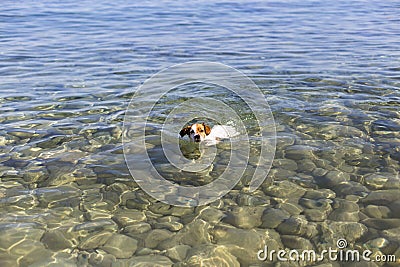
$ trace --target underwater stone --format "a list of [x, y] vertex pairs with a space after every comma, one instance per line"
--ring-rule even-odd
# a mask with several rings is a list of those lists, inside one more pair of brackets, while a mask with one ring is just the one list
[[278, 132], [276, 138], [276, 144], [277, 148], [282, 149], [288, 146], [290, 146], [294, 144], [296, 137], [296, 135], [290, 134], [283, 132]]
[[381, 238], [377, 238], [367, 241], [369, 242], [366, 242], [367, 247], [374, 248], [383, 248], [389, 245], [389, 241], [387, 239], [380, 237]]
[[236, 257], [231, 254], [225, 246], [211, 245], [204, 245], [193, 248], [188, 252], [187, 260], [183, 263], [187, 266], [220, 266], [239, 267], [240, 265]]
[[172, 209], [173, 206], [160, 202], [156, 202], [158, 203], [153, 203], [153, 204], [149, 206], [149, 210], [157, 214], [166, 215], [171, 215], [173, 210]]
[[129, 225], [124, 228], [124, 233], [126, 233], [131, 236], [134, 237], [138, 234], [141, 234], [150, 231], [152, 228], [150, 224], [144, 222], [140, 222], [138, 223]]
[[340, 221], [355, 222], [359, 221], [359, 208], [358, 204], [351, 201], [346, 200], [342, 199], [335, 199], [333, 203], [334, 210], [332, 212], [329, 216], [328, 218], [331, 220], [336, 221]]
[[145, 247], [147, 248], [151, 248], [153, 249], [157, 247], [159, 243], [160, 243], [165, 240], [171, 238], [173, 235], [174, 234], [169, 231], [164, 229], [156, 229], [154, 230], [149, 232], [144, 240]]
[[23, 129], [13, 129], [15, 130], [10, 130], [6, 133], [8, 134], [17, 137], [21, 139], [24, 139], [31, 138], [39, 136], [39, 134], [34, 132]]
[[[5, 146], [7, 144], [7, 140], [4, 136], [0, 136], [0, 146]], [[0, 161], [1, 163], [1, 159]]]
[[124, 226], [125, 226], [137, 223], [138, 222], [147, 220], [146, 219], [146, 217], [143, 211], [127, 210], [122, 210], [118, 212], [111, 218], [119, 225]]
[[335, 210], [329, 215], [328, 219], [335, 221], [340, 221], [353, 222], [357, 222], [360, 220], [358, 212], [348, 212], [340, 210]]
[[303, 208], [299, 205], [295, 203], [285, 202], [275, 205], [277, 209], [281, 209], [289, 213], [291, 214], [289, 215], [298, 215], [303, 212]]
[[328, 215], [328, 213], [326, 210], [314, 209], [305, 209], [303, 212], [303, 213], [308, 220], [314, 222], [320, 222], [325, 221]]
[[153, 249], [144, 247], [139, 249], [135, 252], [135, 257], [138, 256], [153, 255], [161, 252], [157, 249]]
[[287, 198], [299, 198], [305, 194], [306, 190], [302, 187], [294, 183], [287, 180], [277, 182], [274, 184], [264, 188], [265, 195], [266, 194], [274, 197]]
[[316, 199], [318, 200], [313, 199], [303, 198], [305, 197], [299, 199], [299, 204], [304, 207], [310, 209], [329, 210], [331, 210], [331, 204], [333, 201], [329, 199]]
[[399, 200], [392, 202], [389, 206], [391, 212], [391, 216], [396, 218], [400, 218], [400, 200]]
[[328, 170], [321, 168], [317, 167], [319, 168], [315, 168], [312, 172], [313, 176], [317, 177], [321, 177], [325, 175], [328, 171]]
[[115, 264], [115, 266], [120, 266], [139, 267], [144, 267], [146, 266], [151, 267], [169, 267], [173, 265], [173, 263], [168, 257], [159, 255], [147, 255], [143, 256], [137, 256], [133, 257], [130, 259], [125, 260], [119, 265]]
[[263, 228], [275, 228], [282, 222], [290, 217], [290, 214], [284, 210], [283, 209], [267, 208], [264, 212], [262, 216], [262, 223], [260, 227]]
[[112, 235], [112, 233], [107, 231], [102, 231], [104, 232], [97, 233], [88, 237], [79, 244], [78, 247], [79, 248], [83, 250], [94, 249], [98, 248], [105, 244], [107, 241]]
[[62, 143], [66, 142], [71, 140], [71, 137], [60, 135], [54, 135], [56, 136], [51, 136], [43, 139], [36, 144], [36, 146], [45, 149], [51, 149], [55, 148], [60, 147]]
[[201, 219], [211, 224], [216, 224], [218, 223], [226, 216], [224, 212], [217, 208], [206, 206], [205, 208], [200, 211], [199, 212], [199, 216], [198, 214], [197, 219]]
[[70, 202], [69, 206], [75, 205], [75, 200], [79, 202], [82, 194], [81, 190], [77, 188], [72, 186], [63, 185], [61, 186], [45, 188], [36, 188], [33, 192], [38, 198], [42, 206], [52, 205], [53, 207], [57, 206], [60, 207]]
[[386, 206], [392, 202], [400, 200], [400, 197], [399, 190], [395, 189], [390, 189], [386, 190], [378, 190], [370, 192], [367, 197], [362, 200], [363, 203], [367, 204], [382, 205]]
[[235, 199], [236, 203], [240, 206], [262, 206], [270, 204], [270, 200], [269, 197], [268, 197], [263, 194], [262, 196], [245, 194], [239, 193], [236, 197]]
[[385, 218], [389, 217], [390, 212], [391, 212], [389, 208], [385, 206], [369, 205], [363, 209], [362, 212], [368, 216], [372, 218]]
[[304, 198], [313, 199], [332, 199], [336, 197], [336, 193], [330, 189], [320, 189], [314, 190], [310, 189], [308, 190], [307, 190], [304, 196]]
[[[80, 263], [78, 259], [77, 261], [77, 257], [73, 257], [70, 253], [59, 251], [60, 252], [55, 252], [51, 254], [46, 257], [41, 257], [41, 259], [33, 264], [29, 265], [31, 267], [54, 266], [52, 265], [56, 262], [58, 266], [75, 266]], [[104, 266], [98, 265], [99, 267], [103, 267]]]
[[271, 229], [263, 229], [258, 231], [253, 229], [240, 229], [232, 227], [217, 226], [212, 230], [213, 241], [217, 244], [226, 246], [231, 254], [236, 257], [243, 266], [247, 266], [251, 264], [259, 264], [259, 260], [257, 258], [257, 251], [264, 248], [265, 244], [270, 249], [278, 250], [284, 248], [280, 241], [280, 238], [278, 233]]
[[317, 149], [315, 148], [310, 146], [304, 145], [294, 145], [286, 147], [285, 153], [285, 157], [289, 159], [298, 160], [304, 159], [308, 159], [313, 157], [313, 152]]
[[374, 173], [364, 177], [365, 184], [369, 187], [373, 189], [400, 189], [400, 181], [399, 176], [397, 173], [396, 175], [391, 173]]
[[362, 237], [362, 236], [368, 232], [368, 229], [364, 224], [356, 222], [337, 222], [333, 221], [328, 224], [328, 228], [324, 229], [324, 232], [326, 231], [330, 233], [324, 233], [327, 236], [333, 235], [334, 239], [335, 243], [337, 238], [344, 238], [349, 242], [353, 242], [357, 240]]
[[40, 169], [29, 170], [24, 172], [23, 177], [24, 181], [28, 183], [35, 183], [39, 181], [41, 181], [47, 177], [48, 173], [46, 169], [44, 168]]
[[0, 223], [0, 248], [7, 250], [15, 244], [20, 242], [23, 240], [30, 240], [39, 241], [45, 232], [38, 223], [21, 223], [17, 224], [13, 223]]
[[273, 177], [276, 180], [281, 180], [289, 178], [287, 177], [292, 177], [296, 175], [296, 172], [294, 171], [286, 170], [282, 168], [272, 168], [269, 173], [269, 175]]
[[335, 193], [336, 191], [337, 196], [341, 197], [346, 198], [351, 195], [364, 197], [368, 195], [369, 191], [366, 187], [361, 184], [357, 182], [352, 181], [348, 181], [340, 184], [334, 187]]
[[322, 177], [316, 179], [317, 184], [321, 186], [329, 187], [333, 187], [337, 185], [350, 180], [350, 175], [346, 173], [339, 171], [330, 171], [327, 173]]
[[102, 247], [105, 251], [112, 254], [117, 258], [130, 258], [135, 252], [137, 248], [138, 242], [138, 241], [130, 237], [120, 234], [113, 234]]
[[369, 218], [364, 220], [363, 219], [362, 223], [369, 227], [376, 228], [374, 229], [382, 230], [400, 227], [400, 219], [396, 218], [387, 218], [383, 219], [373, 218]]
[[281, 234], [292, 235], [301, 235], [305, 234], [308, 228], [307, 227], [308, 222], [302, 217], [299, 216], [295, 217], [291, 217], [282, 222], [277, 228], [277, 231], [281, 233]]
[[303, 250], [306, 249], [308, 250], [313, 249], [313, 246], [309, 240], [305, 238], [297, 236], [289, 235], [281, 235], [282, 244], [291, 249], [299, 249]]
[[304, 159], [297, 162], [298, 169], [297, 167], [297, 170], [301, 172], [310, 173], [315, 169], [316, 169], [316, 165], [315, 164], [312, 160], [308, 159]]
[[211, 229], [211, 225], [203, 220], [198, 219], [184, 226], [184, 227], [178, 234], [182, 243], [188, 245], [193, 246], [201, 244], [210, 243], [211, 241], [211, 237], [209, 233], [210, 229]]
[[177, 221], [172, 221], [168, 222], [158, 222], [154, 224], [154, 227], [158, 229], [166, 229], [173, 232], [176, 232], [182, 229], [183, 228], [183, 224]]
[[395, 241], [393, 242], [398, 243], [399, 241], [400, 231], [400, 227], [396, 227], [398, 228], [393, 228], [385, 230], [382, 231], [382, 236], [390, 241]]
[[52, 254], [51, 250], [47, 250], [41, 242], [33, 240], [24, 240], [9, 248], [8, 251], [11, 255], [15, 255], [19, 258], [18, 260], [19, 266], [31, 266], [35, 263], [42, 260], [44, 258], [49, 258]]
[[339, 170], [347, 173], [351, 173], [354, 172], [355, 167], [347, 164], [346, 163], [341, 163], [343, 164], [339, 164], [337, 167]]
[[167, 250], [166, 249], [165, 255], [174, 261], [180, 262], [184, 260], [186, 257], [188, 252], [191, 247], [187, 245], [177, 245], [173, 247]]
[[252, 228], [257, 227], [262, 224], [261, 217], [262, 215], [265, 208], [266, 207], [262, 207], [258, 206], [258, 207], [245, 206], [243, 207], [236, 207], [232, 208], [232, 210], [227, 212], [226, 216], [223, 221], [233, 225], [240, 228], [248, 229]]
[[101, 254], [94, 252], [89, 254], [88, 263], [89, 265], [99, 267], [108, 267], [112, 266], [112, 264], [116, 262], [116, 258], [114, 255], [110, 254], [104, 254], [106, 253]]
[[116, 231], [118, 228], [115, 222], [110, 219], [101, 219], [93, 221], [89, 221], [76, 225], [73, 229], [73, 231], [91, 231], [89, 232], [105, 230]]
[[62, 250], [68, 248], [73, 248], [76, 246], [71, 239], [71, 236], [65, 232], [57, 229], [53, 229], [55, 230], [50, 230], [44, 234], [41, 240], [45, 245], [48, 248], [55, 251]]
[[150, 201], [149, 201], [142, 199], [127, 199], [126, 202], [126, 207], [129, 209], [136, 209], [143, 210], [147, 209], [147, 207], [151, 204]]
[[275, 159], [273, 162], [273, 166], [279, 168], [286, 170], [292, 171], [296, 171], [298, 167], [296, 161], [289, 159]]
[[371, 174], [364, 177], [365, 184], [371, 188], [376, 189], [382, 189], [387, 181], [388, 181], [388, 178], [381, 174]]

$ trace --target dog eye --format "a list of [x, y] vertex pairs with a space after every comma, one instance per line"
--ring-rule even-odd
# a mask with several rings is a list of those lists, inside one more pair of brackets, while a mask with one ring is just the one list
[[204, 130], [200, 130], [200, 132], [204, 132]]
[[194, 130], [191, 130], [190, 133], [194, 133]]

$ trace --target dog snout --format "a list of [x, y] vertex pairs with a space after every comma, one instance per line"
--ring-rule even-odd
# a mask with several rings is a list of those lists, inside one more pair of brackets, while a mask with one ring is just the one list
[[196, 141], [200, 141], [200, 135], [194, 135], [194, 140]]

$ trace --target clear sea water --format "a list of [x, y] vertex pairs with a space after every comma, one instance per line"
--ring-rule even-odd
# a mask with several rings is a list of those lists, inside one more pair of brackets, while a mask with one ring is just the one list
[[[255, 259], [257, 251], [267, 243], [283, 249], [311, 247], [316, 250], [335, 245], [338, 238], [345, 238], [351, 248], [372, 250], [376, 254], [400, 254], [400, 3], [395, 1], [95, 1], [1, 1], [0, 13], [0, 266], [119, 266], [146, 262], [151, 265], [193, 264], [195, 255], [232, 265], [255, 266], [266, 264]], [[277, 126], [277, 150], [269, 178], [257, 191], [251, 194], [239, 186], [216, 203], [196, 208], [179, 208], [156, 202], [143, 192], [131, 178], [122, 153], [122, 126], [125, 110], [136, 88], [153, 74], [174, 64], [200, 60], [224, 63], [239, 70], [254, 80], [269, 102]], [[276, 213], [278, 224], [269, 223], [271, 211]], [[181, 100], [171, 97], [169, 105], [179, 104]], [[231, 98], [215, 90], [215, 97]], [[163, 170], [176, 178], [166, 165]], [[153, 155], [157, 162], [157, 149]]]

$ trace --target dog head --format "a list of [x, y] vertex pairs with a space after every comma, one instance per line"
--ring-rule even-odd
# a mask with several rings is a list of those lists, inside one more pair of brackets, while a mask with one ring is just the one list
[[204, 140], [205, 139], [207, 135], [209, 135], [211, 131], [211, 128], [203, 123], [202, 124], [196, 123], [195, 124], [184, 127], [180, 132], [180, 136], [182, 137], [186, 135], [188, 135], [190, 139], [191, 140], [195, 142], [199, 142]]

